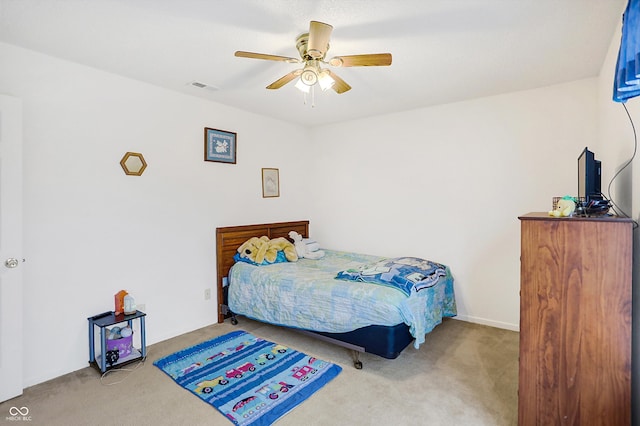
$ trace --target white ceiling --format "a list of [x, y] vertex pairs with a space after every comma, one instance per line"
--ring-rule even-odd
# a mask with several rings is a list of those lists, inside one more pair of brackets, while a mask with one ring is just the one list
[[[597, 76], [626, 4], [624, 0], [192, 0], [0, 0], [0, 41], [23, 47], [241, 109], [299, 124], [312, 126], [549, 85]], [[353, 88], [340, 96], [333, 91], [316, 92], [314, 108], [303, 104], [303, 95], [291, 83], [278, 90], [266, 90], [266, 86], [299, 66], [295, 64], [234, 57], [235, 50], [299, 57], [294, 43], [299, 33], [307, 32], [311, 19], [334, 25], [328, 56], [391, 52], [394, 61], [390, 67], [332, 68]], [[215, 86], [215, 90], [194, 88], [193, 81]]]

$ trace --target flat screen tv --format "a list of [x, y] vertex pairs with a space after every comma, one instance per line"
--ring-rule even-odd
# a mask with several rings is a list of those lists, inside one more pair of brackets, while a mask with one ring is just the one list
[[601, 162], [595, 159], [595, 155], [586, 146], [578, 158], [578, 197], [584, 199], [585, 203], [589, 203], [592, 200], [602, 200], [601, 189]]

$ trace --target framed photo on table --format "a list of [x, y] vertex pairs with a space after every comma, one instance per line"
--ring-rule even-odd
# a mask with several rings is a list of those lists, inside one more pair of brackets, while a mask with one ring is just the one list
[[262, 186], [263, 198], [279, 197], [279, 169], [275, 168], [262, 168]]
[[236, 163], [237, 142], [237, 133], [210, 128], [204, 128], [204, 160], [206, 161], [227, 163], [234, 164]]

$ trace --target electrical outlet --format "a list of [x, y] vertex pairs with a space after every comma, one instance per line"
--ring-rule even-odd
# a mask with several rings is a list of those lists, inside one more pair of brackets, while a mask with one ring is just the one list
[[146, 305], [144, 304], [137, 304], [137, 310], [141, 311], [142, 312], [146, 312]]
[[204, 293], [204, 299], [206, 300], [210, 300], [211, 296], [211, 289], [207, 288]]

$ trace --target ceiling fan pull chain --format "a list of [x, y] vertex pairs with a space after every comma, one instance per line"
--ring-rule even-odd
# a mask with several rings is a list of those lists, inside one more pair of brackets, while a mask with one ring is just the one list
[[314, 108], [315, 106], [315, 85], [311, 86], [311, 107]]

